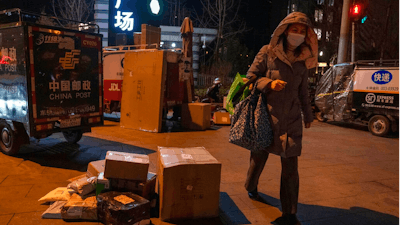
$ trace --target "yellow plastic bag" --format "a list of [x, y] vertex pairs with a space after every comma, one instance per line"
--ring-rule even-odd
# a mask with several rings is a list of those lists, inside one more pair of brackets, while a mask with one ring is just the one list
[[60, 187], [51, 191], [47, 194], [38, 200], [41, 204], [44, 203], [48, 202], [63, 201], [68, 201], [73, 193], [75, 193], [76, 192], [72, 189], [65, 187]]

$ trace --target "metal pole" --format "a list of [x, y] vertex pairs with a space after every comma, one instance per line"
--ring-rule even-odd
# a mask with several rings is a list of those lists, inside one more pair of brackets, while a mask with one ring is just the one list
[[388, 22], [390, 14], [391, 4], [392, 6], [392, 0], [389, 5], [388, 5], [386, 18], [383, 38], [382, 43], [381, 41], [380, 60], [380, 61], [382, 65], [382, 61], [384, 56], [384, 48], [387, 32]]
[[350, 7], [350, 0], [343, 0], [342, 16], [341, 25], [340, 37], [339, 41], [338, 58], [338, 63], [342, 63], [346, 61], [347, 50], [348, 40], [348, 36], [349, 24], [350, 24], [348, 16], [349, 11]]
[[352, 39], [351, 54], [351, 62], [355, 62], [355, 22], [352, 22]]

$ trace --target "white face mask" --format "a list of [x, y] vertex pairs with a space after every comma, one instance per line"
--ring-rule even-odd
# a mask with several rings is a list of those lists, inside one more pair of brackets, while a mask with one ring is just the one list
[[288, 33], [287, 40], [288, 41], [290, 45], [297, 47], [304, 42], [305, 36], [305, 35], [294, 33]]

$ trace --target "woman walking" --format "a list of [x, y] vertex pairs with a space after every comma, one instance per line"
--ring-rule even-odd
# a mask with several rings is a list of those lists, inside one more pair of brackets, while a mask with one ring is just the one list
[[270, 152], [280, 156], [282, 169], [281, 177], [280, 198], [283, 213], [282, 218], [285, 224], [300, 224], [296, 216], [297, 210], [299, 187], [298, 158], [301, 154], [302, 146], [302, 119], [306, 128], [310, 128], [313, 117], [308, 95], [308, 69], [316, 67], [317, 63], [318, 43], [310, 21], [305, 14], [298, 12], [293, 12], [283, 19], [273, 33], [270, 43], [261, 48], [247, 73], [247, 77], [260, 76], [255, 86], [258, 90], [266, 94], [268, 109], [270, 113], [274, 137], [273, 143], [264, 152], [251, 152], [250, 165], [245, 186], [250, 198], [254, 199], [258, 198], [257, 184]]

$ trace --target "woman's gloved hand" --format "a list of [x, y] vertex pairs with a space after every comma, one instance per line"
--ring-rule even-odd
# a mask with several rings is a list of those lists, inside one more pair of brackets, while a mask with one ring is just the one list
[[287, 82], [280, 80], [275, 80], [271, 82], [268, 85], [270, 89], [276, 91], [280, 91], [284, 88], [287, 83]]

